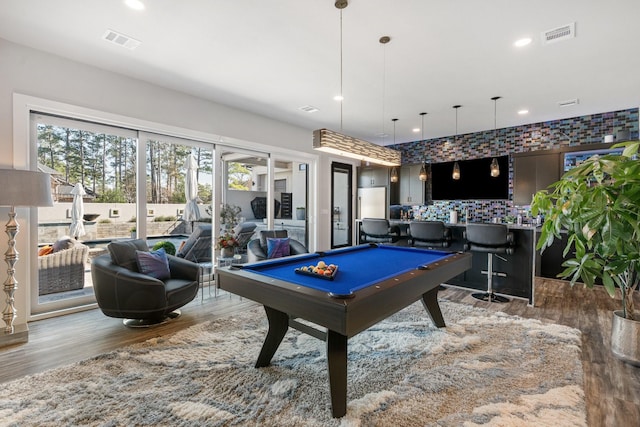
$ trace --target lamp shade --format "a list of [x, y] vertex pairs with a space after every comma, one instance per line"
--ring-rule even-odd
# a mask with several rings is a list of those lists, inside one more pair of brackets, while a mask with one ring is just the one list
[[428, 175], [426, 169], [425, 164], [423, 163], [420, 170], [419, 175], [419, 180], [424, 182], [427, 181], [428, 177]]
[[35, 171], [10, 169], [0, 169], [0, 206], [21, 206], [25, 207], [42, 206], [53, 206], [53, 202], [51, 194], [51, 180], [49, 174]]

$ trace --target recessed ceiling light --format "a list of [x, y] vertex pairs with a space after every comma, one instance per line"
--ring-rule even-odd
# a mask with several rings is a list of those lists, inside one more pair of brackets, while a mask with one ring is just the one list
[[421, 129], [419, 128], [414, 128], [413, 127], [412, 132], [416, 133], [420, 132]]
[[335, 95], [333, 99], [336, 101], [343, 101], [344, 99], [345, 98], [341, 95]]
[[525, 109], [521, 109], [523, 110], [519, 110], [518, 113], [520, 115], [525, 115], [529, 113], [529, 110]]
[[526, 38], [522, 38], [514, 42], [514, 46], [519, 47], [523, 47], [529, 45], [532, 41], [532, 39], [528, 37], [524, 37]]
[[130, 8], [136, 10], [143, 10], [146, 8], [145, 7], [144, 3], [140, 0], [124, 0], [124, 3]]

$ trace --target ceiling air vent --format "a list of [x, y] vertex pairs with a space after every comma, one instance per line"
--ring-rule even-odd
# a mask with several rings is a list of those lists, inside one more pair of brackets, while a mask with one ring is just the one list
[[572, 99], [558, 102], [559, 107], [567, 107], [576, 105], [580, 102], [579, 101], [576, 97], [576, 99]]
[[308, 105], [298, 108], [304, 112], [311, 113], [318, 112], [319, 110], [318, 108]]
[[103, 34], [103, 39], [107, 41], [128, 49], [133, 50], [139, 46], [141, 42], [137, 40], [123, 34], [110, 29], [109, 29]]
[[573, 38], [575, 37], [575, 22], [553, 29], [546, 31], [542, 33], [542, 38], [543, 44], [549, 44], [558, 42]]

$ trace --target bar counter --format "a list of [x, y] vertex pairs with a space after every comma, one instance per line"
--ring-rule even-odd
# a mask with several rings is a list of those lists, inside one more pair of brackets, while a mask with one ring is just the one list
[[[539, 257], [535, 248], [537, 232], [536, 228], [532, 226], [510, 224], [506, 224], [515, 237], [515, 249], [512, 255], [493, 256], [494, 272], [506, 273], [507, 277], [493, 276], [493, 288], [495, 293], [509, 297], [523, 298], [528, 300], [529, 305], [534, 305], [534, 297], [536, 266], [539, 262]], [[470, 289], [487, 290], [487, 275], [480, 272], [487, 270], [487, 254], [473, 252], [472, 268], [448, 281], [447, 284]], [[463, 251], [465, 224], [445, 224], [452, 230], [452, 243], [448, 249], [452, 251]], [[506, 262], [500, 258], [505, 258]]]
[[[508, 297], [514, 297], [527, 300], [529, 305], [534, 306], [535, 278], [540, 267], [540, 258], [539, 253], [535, 248], [537, 237], [537, 230], [535, 226], [527, 225], [505, 224], [514, 235], [515, 239], [515, 249], [512, 255], [493, 256], [494, 272], [506, 273], [507, 277], [493, 276], [493, 288], [495, 293]], [[446, 284], [463, 288], [483, 291], [487, 290], [487, 275], [481, 272], [487, 270], [487, 254], [473, 252], [472, 268], [460, 275], [448, 280]], [[451, 245], [445, 250], [452, 251], [463, 251], [465, 223], [444, 223], [451, 229], [452, 239]], [[410, 221], [390, 220], [390, 225], [399, 225], [403, 234], [410, 240], [408, 230]], [[356, 220], [357, 237], [359, 233], [361, 220]], [[506, 262], [500, 258], [505, 258]]]

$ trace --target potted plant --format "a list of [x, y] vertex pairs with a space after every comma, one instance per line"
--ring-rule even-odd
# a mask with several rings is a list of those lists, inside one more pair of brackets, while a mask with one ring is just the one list
[[233, 229], [238, 224], [239, 214], [241, 213], [241, 209], [239, 206], [227, 204], [223, 204], [221, 208], [220, 213], [220, 222], [222, 226], [229, 230]]
[[640, 313], [636, 312], [634, 302], [638, 290], [640, 261], [640, 162], [637, 158], [640, 141], [630, 141], [613, 145], [612, 148], [624, 148], [622, 155], [610, 154], [592, 157], [567, 172], [546, 190], [539, 191], [534, 195], [531, 210], [534, 216], [541, 214], [545, 217], [537, 247], [542, 251], [563, 233], [567, 233], [568, 239], [564, 252], [565, 257], [570, 256], [563, 264], [564, 269], [558, 276], [569, 280], [572, 287], [578, 280], [591, 289], [596, 281], [600, 280], [611, 297], [615, 297], [618, 288], [622, 301], [622, 308], [614, 312], [611, 342], [613, 353], [622, 360], [640, 366]]
[[220, 253], [222, 258], [230, 258], [234, 256], [235, 248], [239, 246], [239, 242], [231, 233], [225, 233], [217, 238], [216, 247], [218, 249], [220, 249]]
[[170, 255], [175, 255], [176, 253], [176, 249], [175, 245], [171, 242], [167, 241], [160, 241], [153, 245], [152, 250], [156, 251], [157, 250], [161, 248], [164, 248], [165, 252]]

